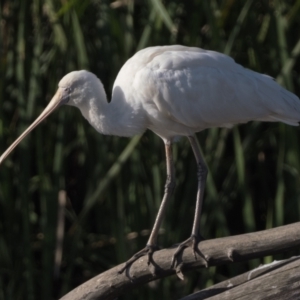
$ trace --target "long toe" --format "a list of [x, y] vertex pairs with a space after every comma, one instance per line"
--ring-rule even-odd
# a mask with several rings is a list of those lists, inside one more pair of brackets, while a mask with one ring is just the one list
[[152, 274], [155, 275], [155, 272], [157, 267], [153, 259], [153, 253], [159, 249], [156, 245], [145, 245], [147, 246], [132, 256], [118, 272], [120, 274], [126, 271], [126, 275], [129, 276], [129, 270], [132, 264], [141, 257], [145, 255], [149, 256], [148, 257], [147, 262], [148, 266], [152, 265], [154, 267], [154, 271], [153, 272], [150, 268]]
[[183, 265], [182, 258], [181, 259], [184, 249], [189, 247], [192, 248], [193, 253], [196, 261], [197, 259], [197, 254], [203, 258], [205, 259], [203, 255], [198, 248], [198, 244], [203, 238], [199, 235], [192, 235], [191, 237], [179, 244], [172, 258], [171, 267], [176, 269], [178, 265]]

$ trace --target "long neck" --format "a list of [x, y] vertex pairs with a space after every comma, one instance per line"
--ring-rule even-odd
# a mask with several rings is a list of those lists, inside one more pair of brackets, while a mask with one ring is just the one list
[[89, 93], [89, 99], [85, 102], [85, 106], [78, 106], [83, 115], [98, 132], [108, 135], [127, 136], [131, 136], [143, 133], [147, 128], [146, 119], [145, 115], [138, 102], [128, 99], [126, 99], [124, 94], [120, 88], [114, 88], [112, 99], [110, 103], [107, 102], [106, 96], [102, 85], [100, 90]]

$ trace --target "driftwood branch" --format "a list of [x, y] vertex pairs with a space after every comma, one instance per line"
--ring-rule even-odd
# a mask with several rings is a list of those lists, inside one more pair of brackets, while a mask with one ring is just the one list
[[[284, 252], [296, 248], [300, 246], [300, 222], [293, 224], [258, 232], [223, 238], [201, 241], [198, 245], [200, 255], [196, 261], [190, 248], [186, 248], [181, 259], [185, 263], [180, 265], [183, 268], [177, 268], [177, 272], [180, 276], [184, 272], [195, 269], [200, 268], [219, 265], [228, 263], [246, 261], [252, 259]], [[146, 258], [142, 257], [133, 264], [126, 274], [119, 274], [118, 271], [122, 267], [120, 265], [96, 276], [73, 290], [60, 299], [63, 300], [79, 300], [83, 299], [88, 300], [113, 299], [126, 292], [151, 281], [175, 274], [176, 270], [170, 268], [171, 258], [176, 250], [176, 246], [155, 252], [153, 257], [157, 270], [156, 274], [152, 274], [153, 270], [152, 266], [148, 267]]]
[[233, 278], [227, 280], [208, 288], [180, 299], [182, 300], [202, 300], [206, 299], [213, 300], [230, 300], [241, 299], [245, 300], [274, 299], [280, 299], [289, 300], [300, 299], [300, 256], [280, 261], [275, 261], [269, 264], [261, 266], [253, 270]]

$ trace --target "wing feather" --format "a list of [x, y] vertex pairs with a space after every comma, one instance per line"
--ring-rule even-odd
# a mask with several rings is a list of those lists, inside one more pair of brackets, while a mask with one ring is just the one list
[[[165, 124], [166, 130], [173, 131], [168, 127], [173, 126], [175, 131], [181, 126], [192, 132], [198, 131], [211, 127], [227, 127], [239, 123], [244, 123], [251, 120], [272, 121], [279, 121], [295, 126], [300, 120], [300, 101], [298, 97], [284, 89], [270, 77], [244, 68], [229, 57], [217, 52], [181, 46], [150, 47], [139, 52], [124, 65], [124, 77], [121, 69], [121, 80], [117, 80], [118, 84], [123, 83], [123, 88], [129, 85], [134, 89], [136, 101], [141, 101], [144, 108], [148, 113], [154, 127], [160, 127]], [[134, 76], [131, 77], [127, 75], [130, 70]]]

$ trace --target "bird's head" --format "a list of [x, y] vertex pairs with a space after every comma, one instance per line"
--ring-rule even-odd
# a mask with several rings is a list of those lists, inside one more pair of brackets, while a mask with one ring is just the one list
[[59, 83], [57, 91], [51, 100], [48, 105], [35, 121], [31, 124], [15, 142], [4, 152], [0, 158], [0, 165], [4, 160], [17, 145], [39, 124], [49, 115], [57, 108], [65, 104], [75, 106], [81, 109], [84, 105], [91, 93], [97, 94], [99, 91], [105, 95], [104, 90], [100, 81], [95, 75], [87, 71], [81, 70], [83, 71], [75, 71], [68, 74], [63, 77]]
[[58, 85], [59, 101], [58, 99], [59, 105], [66, 104], [80, 108], [85, 105], [85, 103], [91, 96], [91, 94], [99, 95], [99, 86], [101, 91], [103, 90], [102, 85], [99, 79], [92, 73], [84, 70], [74, 71], [69, 73], [63, 77], [60, 81]]

